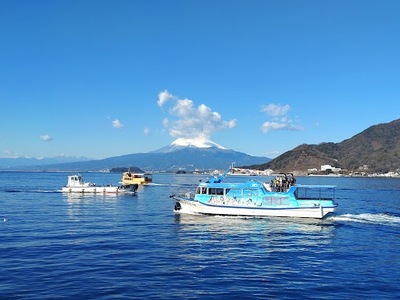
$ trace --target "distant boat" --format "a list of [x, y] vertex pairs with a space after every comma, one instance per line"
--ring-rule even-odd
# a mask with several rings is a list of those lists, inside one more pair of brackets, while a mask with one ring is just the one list
[[334, 212], [337, 206], [335, 202], [335, 185], [294, 185], [280, 191], [273, 191], [268, 184], [260, 181], [252, 180], [241, 183], [228, 183], [222, 182], [229, 171], [229, 168], [225, 173], [206, 182], [200, 182], [197, 187], [195, 193], [190, 192], [183, 195], [171, 195], [170, 197], [176, 200], [174, 209], [176, 212], [212, 215], [244, 216], [267, 217], [287, 217], [316, 218], [320, 219], [324, 217], [328, 214]]
[[68, 177], [68, 182], [66, 186], [62, 188], [62, 192], [71, 193], [93, 193], [106, 194], [131, 193], [135, 193], [138, 187], [138, 184], [133, 184], [120, 186], [106, 185], [98, 185], [94, 183], [84, 182], [82, 175], [73, 175]]
[[144, 185], [152, 182], [152, 174], [148, 173], [133, 173], [129, 171], [125, 172], [124, 172], [122, 176], [122, 185], [129, 185], [133, 184]]

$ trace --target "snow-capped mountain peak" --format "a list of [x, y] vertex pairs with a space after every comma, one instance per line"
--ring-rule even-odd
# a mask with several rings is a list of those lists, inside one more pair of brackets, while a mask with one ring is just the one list
[[186, 148], [198, 148], [203, 149], [215, 147], [221, 150], [226, 150], [228, 149], [216, 143], [211, 141], [204, 138], [178, 138], [169, 145], [157, 150], [151, 152], [160, 153], [165, 153], [172, 152], [179, 149]]
[[224, 149], [225, 150], [226, 148], [218, 144], [206, 139], [202, 138], [179, 138], [177, 139], [171, 143], [171, 146], [185, 147], [189, 147], [204, 148], [216, 147], [220, 149]]

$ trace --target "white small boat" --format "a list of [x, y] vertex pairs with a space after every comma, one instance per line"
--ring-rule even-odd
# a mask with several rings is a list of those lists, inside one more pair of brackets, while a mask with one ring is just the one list
[[200, 182], [195, 192], [191, 192], [181, 195], [171, 195], [170, 197], [176, 200], [174, 211], [178, 212], [196, 214], [239, 216], [274, 217], [323, 218], [328, 214], [334, 212], [337, 206], [334, 200], [335, 196], [335, 186], [327, 185], [298, 185], [288, 186], [284, 189], [275, 190], [271, 190], [267, 183], [254, 180], [250, 180], [242, 183], [226, 183], [222, 181], [230, 170], [228, 170], [221, 176], [205, 182]]
[[84, 182], [82, 175], [73, 175], [68, 177], [68, 182], [66, 186], [62, 188], [62, 192], [71, 193], [92, 193], [107, 194], [130, 193], [135, 193], [138, 187], [138, 184], [133, 184], [120, 186], [106, 185], [98, 185], [94, 183], [88, 182]]

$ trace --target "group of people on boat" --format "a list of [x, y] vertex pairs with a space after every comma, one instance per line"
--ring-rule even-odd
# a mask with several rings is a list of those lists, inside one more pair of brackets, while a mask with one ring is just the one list
[[271, 179], [270, 183], [270, 187], [272, 192], [285, 192], [292, 186], [296, 184], [296, 179], [293, 174], [292, 172], [289, 176], [286, 174], [281, 175], [277, 175], [274, 179]]

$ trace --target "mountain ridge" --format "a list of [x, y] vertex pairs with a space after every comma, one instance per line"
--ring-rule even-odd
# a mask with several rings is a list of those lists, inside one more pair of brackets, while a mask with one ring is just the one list
[[54, 157], [39, 158], [31, 157], [27, 157], [5, 158], [0, 158], [0, 169], [6, 170], [18, 166], [30, 166], [41, 165], [52, 164], [67, 163], [72, 162], [87, 161], [92, 160], [91, 158], [71, 156], [58, 156]]
[[72, 162], [60, 164], [50, 164], [34, 166], [20, 166], [13, 169], [20, 170], [53, 171], [97, 171], [123, 167], [137, 167], [146, 171], [172, 171], [185, 170], [189, 171], [200, 170], [206, 170], [225, 169], [234, 162], [239, 165], [259, 164], [269, 160], [269, 158], [265, 157], [252, 156], [244, 153], [228, 149], [208, 140], [204, 140], [197, 143], [187, 141], [188, 145], [181, 142], [171, 144], [158, 150], [146, 153], [140, 153], [117, 156], [98, 160], [93, 160], [78, 162]]
[[305, 172], [309, 169], [315, 168], [319, 168], [323, 165], [329, 165], [352, 172], [360, 171], [373, 173], [374, 172], [384, 173], [400, 170], [400, 119], [386, 123], [382, 123], [371, 126], [350, 138], [338, 143], [327, 142], [318, 144], [302, 144], [291, 150], [264, 164], [247, 166], [248, 168], [267, 169], [271, 169], [286, 172]]
[[[330, 165], [348, 172], [376, 172], [383, 173], [400, 170], [400, 119], [389, 122], [373, 125], [348, 139], [338, 143], [328, 142], [317, 144], [302, 144], [271, 160], [266, 157], [253, 156], [225, 148], [213, 142], [203, 139], [198, 140], [190, 139], [177, 140], [162, 148], [148, 153], [138, 153], [112, 157], [100, 160], [92, 160], [34, 166], [30, 165], [24, 167], [20, 165], [11, 169], [22, 170], [38, 170], [55, 171], [59, 170], [78, 171], [94, 171], [110, 169], [118, 167], [138, 167], [147, 171], [205, 170], [218, 169], [224, 169], [233, 162], [238, 166], [255, 169], [271, 169], [275, 171], [290, 172], [306, 172], [310, 169], [318, 169], [323, 165]], [[11, 170], [3, 165], [0, 160], [0, 170]]]

